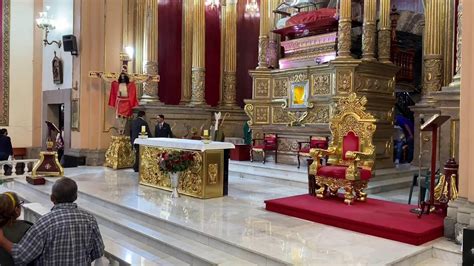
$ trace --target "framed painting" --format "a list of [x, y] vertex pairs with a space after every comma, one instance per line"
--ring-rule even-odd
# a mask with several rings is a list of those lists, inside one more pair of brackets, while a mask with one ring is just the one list
[[1, 17], [0, 20], [2, 32], [0, 36], [1, 49], [0, 54], [0, 61], [1, 67], [0, 76], [1, 74], [0, 81], [1, 82], [0, 89], [0, 126], [8, 126], [9, 122], [9, 89], [10, 81], [9, 77], [10, 57], [10, 0], [0, 0], [0, 13]]
[[308, 106], [309, 86], [309, 81], [307, 80], [305, 81], [299, 82], [295, 82], [291, 83], [290, 94], [290, 108], [304, 108]]

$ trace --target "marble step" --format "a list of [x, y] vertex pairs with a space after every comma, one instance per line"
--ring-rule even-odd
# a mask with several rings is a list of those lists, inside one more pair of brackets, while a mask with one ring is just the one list
[[[106, 250], [110, 254], [124, 262], [130, 265], [190, 265], [190, 264], [162, 252], [152, 246], [145, 245], [140, 242], [128, 237], [105, 226], [99, 222], [101, 232]], [[8, 191], [14, 191], [26, 202], [34, 202], [41, 205], [45, 209], [49, 210], [53, 204], [49, 201], [49, 197], [44, 197], [44, 193], [31, 189], [16, 185], [13, 183], [7, 184], [9, 185], [0, 186], [0, 193]]]
[[[260, 163], [254, 163], [250, 165], [247, 163], [235, 162], [235, 161], [229, 164], [229, 174], [235, 176], [242, 178], [247, 178], [259, 180], [270, 183], [286, 185], [293, 187], [307, 188], [307, 174], [306, 170], [297, 169], [296, 167], [284, 165], [272, 165], [272, 168], [269, 164], [264, 165]], [[367, 191], [370, 194], [374, 194], [410, 187], [413, 177], [413, 173], [419, 171], [412, 168], [395, 170], [393, 169], [387, 169], [377, 170], [379, 174], [370, 181]]]
[[[109, 202], [85, 193], [80, 192], [77, 202], [80, 207], [94, 214], [100, 223], [113, 230], [121, 232], [129, 237], [157, 248], [163, 252], [178, 258], [190, 264], [197, 265], [239, 265], [266, 264], [267, 258], [254, 253], [215, 239], [211, 239], [200, 232], [194, 231], [187, 228], [170, 222], [165, 219], [158, 219], [147, 214]], [[36, 186], [32, 187], [23, 180], [15, 180], [15, 184], [26, 186], [48, 195], [51, 188], [52, 182], [47, 182], [46, 186]], [[239, 258], [241, 255], [246, 259]]]
[[441, 238], [425, 244], [426, 248], [407, 257], [400, 259], [389, 264], [391, 266], [413, 266], [411, 265], [420, 266], [441, 266], [462, 265], [462, 257], [461, 246], [454, 243], [444, 238]]

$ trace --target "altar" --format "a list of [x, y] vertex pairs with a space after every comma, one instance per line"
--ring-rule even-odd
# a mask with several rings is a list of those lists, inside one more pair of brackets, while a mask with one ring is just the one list
[[139, 184], [171, 191], [170, 175], [161, 172], [159, 166], [159, 158], [162, 153], [177, 150], [185, 150], [194, 153], [194, 163], [188, 170], [181, 172], [179, 178], [178, 193], [199, 198], [210, 198], [221, 197], [227, 194], [228, 180], [228, 170], [229, 150], [235, 147], [232, 143], [224, 142], [211, 142], [207, 144], [200, 140], [165, 138], [137, 138], [134, 143], [140, 145]]

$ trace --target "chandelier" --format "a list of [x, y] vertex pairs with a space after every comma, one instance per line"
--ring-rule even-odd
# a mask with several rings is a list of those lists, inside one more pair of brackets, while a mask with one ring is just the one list
[[261, 14], [259, 14], [259, 9], [258, 4], [256, 0], [247, 0], [247, 2], [245, 6], [245, 17], [257, 17]]
[[219, 8], [220, 2], [220, 0], [206, 0], [205, 5], [210, 8], [212, 9], [217, 8]]

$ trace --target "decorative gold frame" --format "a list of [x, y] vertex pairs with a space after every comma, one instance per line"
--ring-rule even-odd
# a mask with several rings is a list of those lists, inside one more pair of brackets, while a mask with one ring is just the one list
[[[359, 201], [366, 201], [366, 193], [362, 191], [367, 187], [367, 180], [360, 180], [360, 169], [373, 170], [375, 155], [375, 147], [372, 142], [373, 137], [376, 127], [375, 123], [376, 119], [369, 113], [365, 111], [365, 107], [367, 100], [365, 96], [359, 98], [354, 92], [345, 97], [341, 98], [336, 108], [336, 112], [330, 123], [330, 128], [332, 136], [331, 141], [327, 150], [315, 148], [310, 151], [311, 156], [314, 160], [310, 170], [315, 175], [316, 183], [321, 187], [316, 192], [317, 198], [325, 198], [327, 194], [336, 195], [339, 188], [345, 188], [345, 203], [350, 204], [354, 201], [353, 191], [356, 195], [355, 199]], [[317, 176], [317, 171], [321, 167], [320, 160], [324, 156], [329, 156], [328, 162], [333, 165], [342, 165], [347, 166], [345, 179], [332, 178]], [[350, 131], [359, 137], [359, 151], [348, 151], [345, 155], [345, 160], [342, 153], [343, 149], [343, 139]]]
[[80, 131], [80, 108], [79, 99], [72, 99], [71, 102], [71, 130], [74, 131]]
[[11, 0], [4, 0], [2, 3], [2, 62], [3, 70], [3, 77], [1, 86], [3, 89], [1, 97], [2, 101], [1, 111], [0, 116], [0, 126], [8, 126], [9, 122], [9, 99], [10, 79], [9, 75], [10, 69], [10, 12]]
[[[33, 178], [39, 175], [54, 177], [59, 177], [64, 176], [64, 170], [59, 161], [57, 152], [55, 151], [43, 151], [41, 152], [40, 153], [40, 158], [38, 162], [33, 166], [32, 174]], [[59, 168], [59, 172], [39, 171], [38, 170], [40, 167], [45, 161], [45, 155], [50, 156], [54, 156], [53, 164], [54, 163]]]

